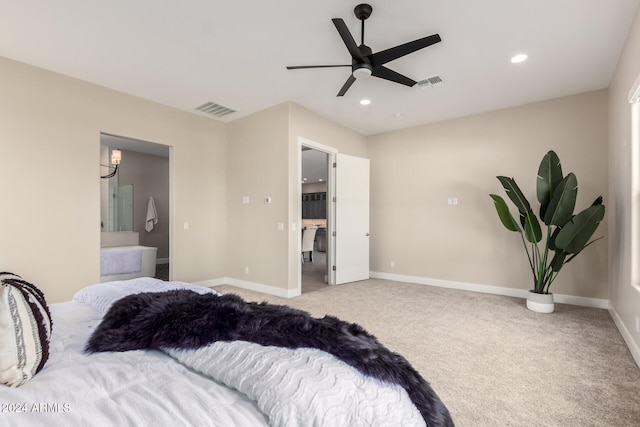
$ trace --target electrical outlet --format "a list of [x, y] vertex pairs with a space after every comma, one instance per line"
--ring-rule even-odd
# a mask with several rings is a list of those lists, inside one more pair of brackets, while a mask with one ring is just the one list
[[395, 267], [395, 263], [396, 262], [392, 261], [390, 263], [390, 268], [394, 268]]
[[248, 275], [249, 275], [249, 273], [250, 271], [248, 266], [246, 266], [245, 269], [245, 274]]
[[636, 315], [635, 319], [636, 321], [636, 333], [640, 333], [640, 316]]

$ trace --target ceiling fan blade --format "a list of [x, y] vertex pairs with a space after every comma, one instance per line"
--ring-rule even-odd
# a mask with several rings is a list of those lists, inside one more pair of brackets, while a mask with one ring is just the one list
[[341, 37], [353, 59], [363, 63], [364, 59], [355, 41], [344, 22], [341, 18], [335, 18], [331, 20], [334, 24]]
[[440, 42], [441, 39], [438, 33], [430, 36], [419, 39], [388, 49], [370, 55], [369, 58], [374, 67], [381, 65], [416, 51], [434, 44]]
[[372, 74], [373, 76], [401, 84], [411, 87], [415, 85], [417, 82], [409, 78], [390, 69], [383, 66], [378, 66], [373, 69]]
[[288, 66], [286, 67], [288, 70], [301, 69], [320, 68], [324, 68], [345, 67], [352, 67], [352, 65], [312, 65], [308, 66]]
[[354, 82], [355, 82], [356, 78], [351, 74], [345, 83], [342, 87], [337, 95], [339, 97], [344, 95]]

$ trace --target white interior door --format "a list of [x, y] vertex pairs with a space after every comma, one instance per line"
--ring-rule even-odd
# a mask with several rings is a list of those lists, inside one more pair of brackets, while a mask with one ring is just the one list
[[337, 154], [335, 193], [335, 283], [339, 284], [369, 279], [369, 160], [362, 158], [340, 154]]

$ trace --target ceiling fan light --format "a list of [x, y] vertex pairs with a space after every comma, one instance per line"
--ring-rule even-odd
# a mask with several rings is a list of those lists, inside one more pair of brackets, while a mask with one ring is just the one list
[[362, 67], [354, 70], [353, 71], [353, 77], [357, 79], [370, 77], [372, 74], [372, 70], [368, 68], [364, 67]]

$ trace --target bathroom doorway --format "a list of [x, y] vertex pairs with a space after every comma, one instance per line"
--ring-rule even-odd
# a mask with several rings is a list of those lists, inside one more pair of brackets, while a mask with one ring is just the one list
[[[101, 231], [114, 233], [127, 232], [137, 236], [139, 246], [157, 248], [155, 277], [164, 280], [171, 280], [170, 257], [170, 169], [169, 164], [170, 146], [104, 133], [100, 133]], [[116, 169], [112, 161], [113, 150], [118, 150], [120, 159]]]

